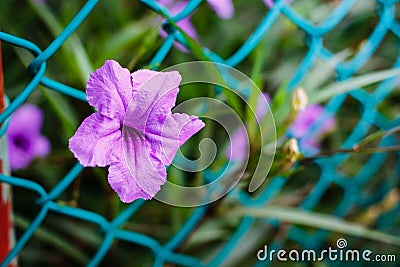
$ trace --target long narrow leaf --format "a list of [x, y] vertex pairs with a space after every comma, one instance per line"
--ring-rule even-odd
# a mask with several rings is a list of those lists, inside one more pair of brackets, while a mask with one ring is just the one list
[[[89, 257], [83, 254], [81, 250], [70, 244], [60, 236], [53, 232], [41, 227], [35, 231], [34, 236], [38, 239], [43, 241], [53, 246], [58, 248], [62, 251], [68, 256], [75, 260], [79, 263], [84, 265], [89, 262]], [[24, 230], [28, 227], [30, 222], [26, 219], [18, 215], [15, 215], [15, 219], [16, 225]]]
[[262, 208], [239, 208], [229, 213], [230, 216], [250, 216], [258, 218], [263, 218], [276, 219], [287, 222], [333, 231], [354, 236], [356, 236], [385, 243], [394, 244], [400, 246], [400, 238], [389, 234], [369, 229], [361, 225], [343, 220], [341, 218], [330, 215], [296, 209], [295, 208], [266, 206]]
[[[63, 58], [67, 61], [70, 66], [70, 70], [77, 70], [77, 74], [82, 84], [86, 84], [87, 78], [88, 80], [90, 74], [93, 70], [93, 67], [88, 55], [77, 33], [73, 33], [61, 48], [65, 55]], [[30, 1], [31, 5], [49, 29], [52, 34], [56, 37], [62, 32], [63, 28], [60, 23], [53, 14], [49, 8], [45, 5], [38, 5], [32, 1]]]
[[400, 68], [382, 71], [378, 71], [367, 74], [353, 78], [347, 80], [342, 82], [338, 82], [328, 86], [322, 89], [309, 97], [310, 98], [310, 102], [315, 103], [326, 101], [336, 95], [348, 92], [358, 88], [362, 87], [391, 78], [395, 77], [400, 75]]

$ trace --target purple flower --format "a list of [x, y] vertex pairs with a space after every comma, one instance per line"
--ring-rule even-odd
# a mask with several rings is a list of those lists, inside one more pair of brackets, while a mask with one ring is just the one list
[[[177, 22], [177, 26], [181, 28], [187, 35], [196, 40], [198, 39], [198, 36], [196, 31], [193, 25], [190, 20], [191, 16], [188, 16], [183, 19]], [[183, 8], [188, 4], [184, 1], [177, 1], [175, 4], [173, 0], [172, 1], [168, 0], [167, 1], [163, 0], [165, 1], [160, 1], [158, 2], [163, 2], [166, 6], [170, 6], [169, 10], [172, 16], [174, 16], [183, 10]], [[177, 42], [174, 42], [175, 46], [180, 50], [184, 52], [188, 53], [188, 50], [181, 44]], [[164, 38], [168, 36], [167, 32], [165, 32], [161, 27], [160, 31], [160, 35]]]
[[263, 0], [264, 4], [270, 8], [272, 8], [274, 5], [274, 1], [272, 0]]
[[[229, 19], [233, 16], [234, 12], [234, 7], [232, 1], [233, 0], [207, 0], [207, 1], [210, 6], [216, 13], [220, 18], [225, 19]], [[157, 0], [157, 2], [164, 6], [168, 8], [170, 8], [170, 13], [174, 16], [180, 12], [187, 5], [188, 1], [182, 0]], [[180, 9], [176, 8], [179, 5]]]
[[[273, 7], [275, 3], [274, 4], [274, 0], [263, 0], [264, 4], [268, 7], [271, 8]], [[294, 1], [292, 0], [286, 0], [286, 3], [290, 3]]]
[[181, 78], [178, 72], [157, 72], [149, 70], [141, 70], [131, 73], [114, 61], [108, 60], [104, 65], [91, 74], [87, 84], [87, 102], [99, 111], [85, 119], [69, 142], [70, 149], [83, 166], [105, 166], [110, 165], [108, 179], [110, 185], [123, 202], [131, 202], [139, 198], [150, 199], [159, 191], [160, 187], [166, 180], [166, 170], [165, 165], [169, 165], [180, 146], [203, 127], [204, 123], [196, 117], [178, 113], [172, 114], [171, 109], [175, 104]]
[[7, 133], [9, 154], [10, 166], [12, 170], [16, 170], [26, 168], [31, 163], [34, 158], [47, 156], [50, 150], [50, 144], [47, 138], [41, 135], [41, 130], [43, 119], [42, 111], [34, 105], [30, 104], [25, 104], [15, 111], [10, 120]]
[[[234, 8], [231, 0], [206, 0], [209, 4], [214, 10], [219, 17], [223, 19], [228, 19], [232, 17], [234, 12]], [[159, 3], [168, 8], [172, 16], [174, 16], [181, 12], [185, 7], [187, 5], [187, 1], [177, 0], [178, 1], [172, 0], [158, 0]], [[196, 40], [198, 39], [197, 33], [193, 25], [190, 20], [192, 16], [188, 16], [181, 20], [176, 23], [187, 35]], [[175, 42], [177, 48], [184, 52], [188, 52], [186, 48], [180, 44]], [[160, 34], [164, 39], [169, 35], [161, 28]]]
[[233, 134], [230, 138], [231, 138], [230, 143], [225, 152], [226, 156], [228, 160], [239, 161], [241, 161], [245, 159], [249, 151], [249, 147], [247, 132], [244, 127], [239, 127]]
[[[241, 161], [245, 159], [247, 155], [249, 149], [248, 144], [249, 146], [248, 140], [247, 131], [242, 126], [235, 131], [231, 137], [231, 141], [229, 145], [226, 150], [226, 157], [230, 160], [237, 161]], [[258, 98], [255, 114], [258, 121], [261, 122], [263, 118], [266, 114], [268, 110], [267, 103], [271, 102], [270, 101], [270, 96], [266, 93], [261, 93]]]
[[208, 3], [211, 7], [216, 13], [220, 18], [225, 19], [229, 19], [233, 16], [234, 12], [234, 7], [232, 1], [233, 0], [207, 0]]
[[321, 106], [316, 104], [312, 104], [307, 106], [304, 110], [300, 111], [289, 129], [289, 131], [294, 138], [300, 139], [300, 149], [310, 154], [315, 154], [319, 152], [320, 148], [319, 139], [325, 134], [330, 131], [334, 128], [336, 123], [335, 119], [331, 116], [326, 119], [318, 130], [310, 136], [305, 136], [309, 128], [313, 125], [316, 120], [322, 116], [324, 112], [324, 108]]

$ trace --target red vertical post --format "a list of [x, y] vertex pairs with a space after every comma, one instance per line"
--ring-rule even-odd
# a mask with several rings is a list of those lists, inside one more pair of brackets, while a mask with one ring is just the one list
[[[14, 231], [13, 224], [12, 201], [11, 189], [10, 185], [4, 183], [0, 183], [0, 264], [12, 248], [14, 244]], [[5, 109], [4, 95], [5, 96], [4, 88], [3, 69], [2, 62], [2, 58], [1, 41], [0, 44], [0, 113]], [[0, 173], [4, 173], [9, 169], [5, 166], [4, 157], [5, 155], [0, 155]], [[0, 146], [7, 146], [6, 141], [6, 136], [0, 138]], [[15, 259], [13, 262], [8, 265], [9, 267], [13, 267], [17, 266]]]

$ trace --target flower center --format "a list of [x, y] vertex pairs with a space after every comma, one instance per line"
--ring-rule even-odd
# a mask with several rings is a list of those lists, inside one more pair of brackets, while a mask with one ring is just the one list
[[13, 141], [14, 145], [22, 150], [26, 151], [28, 150], [30, 146], [30, 142], [29, 141], [26, 137], [20, 135], [13, 137]]

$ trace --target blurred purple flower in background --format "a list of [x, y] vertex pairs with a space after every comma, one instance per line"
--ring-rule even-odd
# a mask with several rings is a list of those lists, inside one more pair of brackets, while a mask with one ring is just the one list
[[131, 74], [128, 69], [121, 67], [116, 61], [108, 60], [104, 65], [91, 74], [87, 84], [87, 102], [99, 111], [85, 119], [69, 142], [69, 148], [82, 165], [91, 167], [98, 166], [102, 167], [110, 165], [108, 179], [110, 185], [123, 202], [131, 202], [139, 198], [150, 199], [159, 191], [160, 187], [166, 180], [166, 170], [165, 166], [171, 163], [179, 147], [202, 128], [205, 124], [195, 116], [170, 112], [175, 103], [181, 78], [178, 72], [157, 72], [149, 70], [140, 70]]
[[270, 8], [272, 8], [274, 5], [274, 1], [272, 0], [263, 0], [264, 4]]
[[[323, 136], [334, 129], [336, 125], [335, 118], [331, 116], [327, 118], [317, 132], [313, 133], [309, 136], [305, 136], [309, 128], [313, 125], [316, 120], [322, 116], [324, 109], [322, 106], [315, 104], [311, 104], [297, 114], [297, 117], [290, 127], [289, 132], [294, 138], [299, 139], [300, 150], [310, 155], [314, 155], [320, 151], [320, 141]], [[231, 137], [230, 143], [225, 152], [226, 156], [229, 160], [240, 161], [244, 160], [247, 156], [246, 154], [248, 150], [247, 146], [248, 144], [246, 139], [248, 138], [246, 130], [243, 128], [238, 128]], [[266, 114], [268, 110], [266, 103], [270, 103], [270, 98], [268, 94], [264, 93], [259, 96], [255, 114], [258, 121], [261, 121]]]
[[[250, 149], [246, 146], [250, 145], [246, 139], [248, 138], [247, 132], [242, 126], [235, 131], [231, 137], [230, 143], [225, 152], [226, 156], [229, 160], [237, 161], [241, 161], [245, 159], [247, 155], [247, 151]], [[270, 96], [266, 93], [261, 93], [258, 98], [255, 114], [258, 121], [260, 122], [266, 114], [268, 110], [267, 103], [271, 102], [270, 101]]]
[[210, 6], [216, 13], [221, 19], [231, 19], [234, 13], [234, 7], [232, 1], [233, 0], [207, 0], [207, 1]]
[[[206, 0], [211, 7], [221, 19], [228, 19], [232, 17], [234, 13], [234, 8], [232, 0]], [[172, 16], [176, 15], [182, 11], [188, 3], [188, 1], [178, 0], [158, 0], [158, 3], [168, 8]], [[193, 25], [190, 20], [192, 16], [188, 16], [181, 20], [176, 23], [187, 35], [196, 40], [198, 39], [197, 33]], [[175, 43], [176, 47], [182, 51], [187, 53], [187, 49], [179, 43]], [[162, 28], [159, 33], [162, 37], [166, 38], [168, 35]]]
[[34, 158], [46, 156], [50, 150], [50, 144], [48, 139], [41, 134], [41, 129], [43, 121], [43, 113], [37, 106], [30, 104], [25, 104], [15, 111], [10, 120], [7, 133], [9, 154], [10, 166], [12, 170], [16, 170], [26, 168], [31, 163]]
[[[196, 40], [198, 39], [198, 36], [196, 31], [190, 20], [191, 16], [188, 16], [181, 20], [176, 23], [187, 35]], [[163, 1], [159, 0], [160, 3], [169, 8], [169, 10], [172, 16], [174, 16], [183, 10], [187, 3], [184, 1], [164, 0]], [[177, 42], [175, 42], [175, 46], [180, 50], [187, 53], [188, 51], [184, 46]], [[168, 36], [167, 32], [165, 32], [161, 27], [160, 31], [160, 35], [164, 38]]]
[[299, 112], [295, 120], [290, 127], [289, 131], [293, 137], [299, 139], [299, 143], [300, 149], [308, 154], [314, 155], [320, 151], [320, 138], [328, 132], [333, 130], [336, 124], [335, 118], [331, 116], [327, 118], [319, 128], [317, 132], [311, 134], [307, 139], [305, 135], [310, 127], [315, 123], [317, 119], [321, 117], [324, 112], [324, 108], [322, 106], [315, 104], [308, 105], [304, 110]]
[[[264, 4], [268, 7], [271, 8], [275, 5], [274, 0], [263, 0]], [[295, 0], [286, 0], [286, 3], [290, 3], [294, 1]]]

